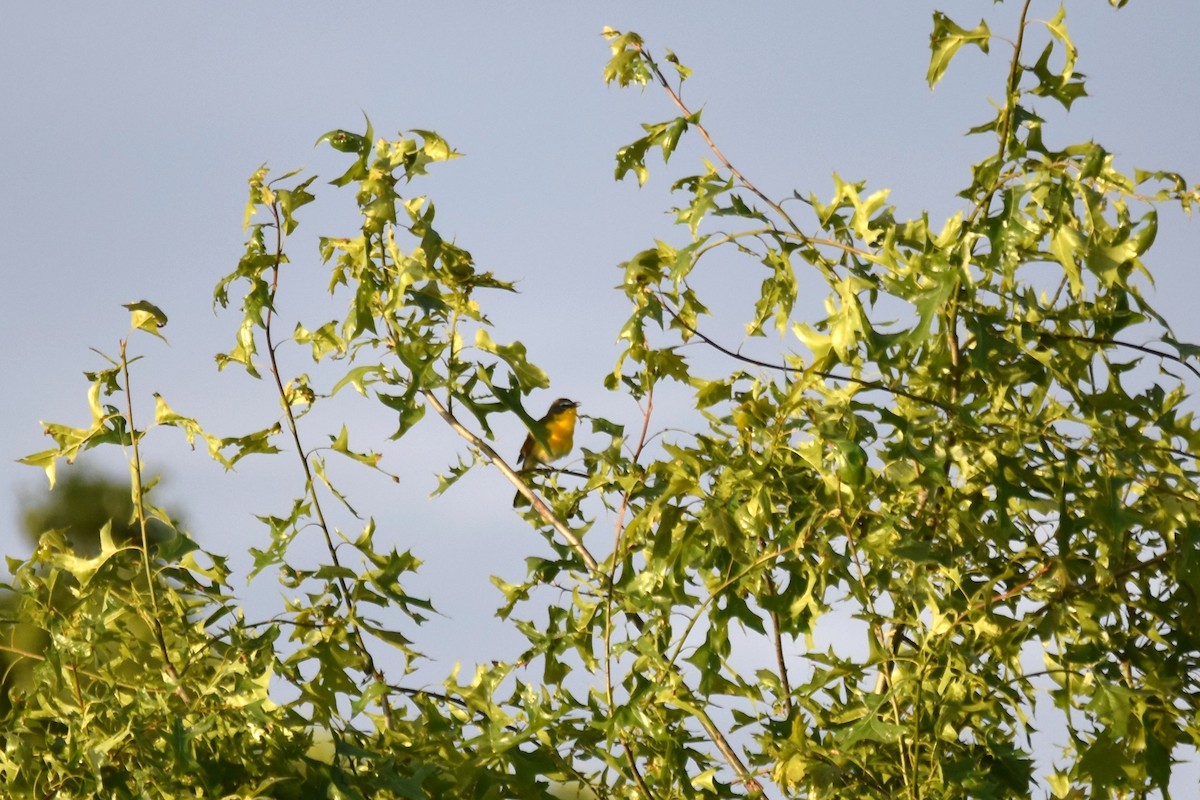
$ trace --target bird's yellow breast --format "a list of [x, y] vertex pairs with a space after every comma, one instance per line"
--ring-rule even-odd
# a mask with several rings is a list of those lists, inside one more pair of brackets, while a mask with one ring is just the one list
[[552, 419], [546, 423], [546, 441], [551, 459], [558, 459], [568, 454], [573, 446], [573, 436], [577, 418], [577, 412], [575, 408], [569, 408], [559, 413]]

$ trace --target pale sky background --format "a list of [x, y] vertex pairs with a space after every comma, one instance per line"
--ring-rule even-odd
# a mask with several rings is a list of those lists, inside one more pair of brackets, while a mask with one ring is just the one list
[[[143, 424], [153, 410], [152, 391], [220, 435], [242, 434], [272, 422], [278, 405], [268, 384], [214, 369], [213, 354], [232, 346], [237, 310], [212, 315], [212, 287], [242, 253], [246, 179], [264, 161], [278, 174], [300, 167], [319, 174], [317, 205], [304, 209], [280, 306], [315, 327], [336, 313], [319, 303], [325, 281], [311, 240], [318, 234], [346, 235], [350, 193], [324, 185], [347, 167], [347, 157], [312, 143], [331, 128], [361, 131], [365, 111], [381, 137], [417, 127], [436, 130], [467, 157], [435, 168], [412, 190], [435, 200], [441, 232], [471, 251], [481, 267], [520, 281], [521, 294], [484, 297], [497, 341], [523, 340], [554, 383], [530, 408], [563, 394], [583, 401], [584, 411], [635, 425], [637, 407], [602, 388], [626, 311], [616, 265], [659, 238], [678, 242], [686, 232], [669, 225], [668, 178], [700, 170], [698, 140], [677, 153], [668, 172], [654, 161], [649, 185], [612, 181], [614, 151], [640, 134], [639, 122], [668, 120], [675, 113], [663, 92], [605, 88], [600, 73], [609, 55], [601, 27], [639, 31], [657, 55], [669, 46], [696, 72], [684, 91], [728, 156], [769, 195], [832, 194], [831, 173], [889, 188], [899, 217], [929, 209], [935, 228], [958, 208], [970, 165], [995, 148], [992, 139], [962, 135], [994, 114], [987, 100], [1000, 97], [1010, 50], [996, 41], [990, 58], [965, 48], [935, 92], [924, 85], [932, 9], [941, 8], [966, 27], [986, 16], [996, 34], [1012, 37], [1018, 3], [829, 0], [803, 3], [229, 3], [9, 3], [0, 16], [0, 252], [5, 387], [0, 435], [0, 552], [25, 554], [28, 545], [15, 534], [18, 491], [41, 489], [45, 478], [14, 459], [47, 446], [38, 421], [87, 422], [84, 372], [103, 365], [89, 346], [113, 354], [129, 320], [121, 304], [145, 297], [169, 314], [168, 346], [145, 336], [135, 338], [135, 394]], [[487, 576], [519, 581], [538, 540], [509, 508], [513, 488], [494, 470], [479, 470], [441, 499], [428, 500], [436, 472], [455, 462], [465, 446], [432, 416], [410, 440], [386, 441], [395, 424], [374, 406], [348, 393], [328, 419], [354, 418], [350, 443], [382, 451], [400, 486], [356, 470], [339, 470], [358, 509], [379, 521], [378, 541], [414, 551], [427, 565], [409, 585], [446, 615], [413, 635], [444, 675], [455, 660], [512, 659], [521, 642], [486, 626], [500, 598]], [[1066, 10], [1090, 93], [1066, 116], [1051, 102], [1034, 102], [1049, 119], [1048, 143], [1058, 146], [1092, 137], [1117, 154], [1121, 168], [1171, 169], [1200, 181], [1200, 75], [1196, 55], [1200, 5], [1193, 0], [1136, 0], [1119, 13], [1100, 0], [1074, 0]], [[280, 456], [248, 460], [231, 476], [165, 430], [149, 443], [150, 468], [167, 474], [162, 502], [181, 510], [195, 539], [244, 568], [246, 546], [267, 544], [254, 514], [281, 513], [301, 486], [294, 461]], [[1200, 223], [1164, 206], [1157, 244], [1146, 259], [1158, 282], [1157, 303], [1183, 340], [1200, 341], [1196, 276]], [[272, 608], [279, 589], [269, 577], [241, 592], [251, 610]], [[736, 347], [748, 310], [706, 324]], [[523, 434], [516, 421], [497, 433], [500, 452], [515, 454]], [[315, 420], [304, 432], [311, 446], [337, 430]], [[1032, 16], [1050, 18], [1059, 4], [1035, 0]], [[311, 370], [304, 351], [294, 350], [286, 369]], [[89, 464], [123, 469], [112, 453]], [[744, 281], [745, 271], [711, 280]]]

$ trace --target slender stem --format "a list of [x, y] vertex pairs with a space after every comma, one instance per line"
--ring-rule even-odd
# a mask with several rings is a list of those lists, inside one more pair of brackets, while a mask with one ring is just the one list
[[[611, 572], [608, 577], [605, 596], [605, 620], [604, 639], [606, 698], [610, 709], [614, 704], [612, 686], [611, 642], [614, 595], [613, 586], [616, 579], [616, 571], [623, 556], [623, 536], [625, 528], [625, 518], [628, 507], [629, 492], [624, 492], [616, 516]], [[647, 404], [643, 414], [643, 420], [638, 442], [631, 456], [630, 463], [637, 463], [648, 439], [649, 424], [653, 408], [653, 385], [647, 396]]]
[[634, 778], [635, 782], [638, 786], [646, 800], [653, 800], [654, 796], [641, 773], [638, 767], [632, 750], [626, 742], [622, 740], [622, 744], [625, 754], [627, 764]]
[[1021, 11], [1014, 49], [1013, 57], [1010, 63], [1006, 89], [1006, 111], [1002, 124], [997, 160], [1003, 162], [1007, 151], [1009, 137], [1011, 133], [1015, 107], [1018, 78], [1019, 61], [1022, 50], [1028, 14], [1032, 0], [1025, 0]]
[[1129, 348], [1153, 356], [1178, 363], [1200, 379], [1200, 370], [1183, 358], [1170, 353], [1146, 346], [1111, 338], [1068, 334], [1062, 334], [1051, 332], [1042, 332], [1045, 336], [1055, 339], [1086, 342], [1096, 344]]
[[79, 673], [78, 666], [73, 663], [69, 665], [72, 681], [72, 688], [75, 695], [76, 702], [81, 710], [85, 709], [86, 705], [83, 694], [82, 688], [79, 681]]
[[[284, 410], [284, 417], [305, 477], [305, 492], [309, 498], [319, 527], [322, 532], [332, 565], [340, 571], [341, 563], [318, 495], [311, 467], [298, 432], [298, 426], [283, 383], [276, 356], [276, 346], [273, 340], [273, 328], [274, 310], [283, 251], [283, 227], [278, 205], [274, 203], [271, 208], [275, 223], [276, 239], [275, 255], [264, 326], [264, 330], [271, 373]], [[359, 620], [356, 603], [343, 576], [338, 573], [334, 579], [348, 613], [348, 620], [355, 646], [363, 660], [365, 671], [385, 689], [380, 695], [380, 702], [388, 729], [393, 726], [390, 687], [383, 672], [378, 668], [368, 648]]]
[[[5, 652], [25, 658], [40, 662], [45, 661], [45, 656], [42, 654], [11, 645], [0, 643], [0, 652]], [[9, 671], [17, 662], [16, 660], [8, 666]], [[6, 679], [8, 674], [6, 670], [5, 677]]]
[[[864, 604], [873, 620], [877, 620], [879, 616], [872, 596], [866, 587], [866, 573], [863, 567], [853, 529], [858, 523], [858, 518], [849, 521], [842, 503], [840, 487], [837, 496], [838, 518], [842, 520], [847, 542], [857, 574], [859, 584], [863, 587]], [[885, 688], [891, 688], [891, 674], [894, 667], [894, 648], [889, 650], [877, 676], [875, 692], [879, 693]], [[909, 771], [915, 769], [916, 755], [906, 755], [903, 742], [899, 742], [898, 749], [901, 759], [901, 773], [911, 792]], [[896, 692], [890, 690], [888, 700], [892, 711], [893, 721], [898, 727], [902, 724], [902, 714]], [[882, 628], [876, 628], [872, 635], [882, 640]], [[893, 638], [893, 645], [898, 644], [898, 640]], [[914, 739], [914, 751], [916, 746]]]
[[519, 475], [488, 443], [461, 424], [443, 403], [430, 390], [422, 389], [421, 394], [438, 415], [457, 433], [474, 447], [481, 451], [531, 502], [534, 508], [566, 541], [587, 567], [588, 572], [598, 577], [603, 577], [603, 573], [598, 562], [578, 537], [535, 493], [531, 492]]
[[900, 388], [877, 381], [812, 369], [806, 369], [768, 362], [744, 355], [721, 345], [711, 338], [683, 320], [675, 310], [662, 297], [658, 296], [660, 303], [674, 321], [691, 334], [695, 336], [720, 353], [748, 364], [778, 371], [793, 373], [809, 373], [828, 380], [843, 381], [856, 384], [868, 389], [874, 389], [883, 391], [918, 402], [926, 403], [947, 411], [949, 406], [936, 399], [916, 394]]
[[[782, 641], [783, 636], [780, 617], [777, 610], [773, 609], [768, 612], [772, 627], [772, 635], [776, 665], [783, 697], [785, 714], [790, 717], [793, 709], [793, 704], [791, 696], [792, 691]], [[777, 587], [769, 567], [764, 574], [765, 581], [769, 595], [774, 599], [779, 596]]]
[[973, 613], [1003, 602], [1021, 593], [1050, 571], [1053, 566], [1053, 561], [1046, 561], [1025, 580], [1015, 585], [1006, 591], [992, 596], [974, 604], [960, 612], [952, 624], [956, 626], [962, 623]]
[[186, 702], [191, 703], [190, 695], [182, 685], [178, 683], [179, 676], [166, 642], [160, 615], [154, 577], [149, 552], [148, 529], [143, 496], [142, 471], [139, 440], [140, 436], [134, 420], [131, 387], [127, 353], [127, 338], [119, 341], [119, 354], [126, 401], [126, 421], [131, 443], [131, 469], [132, 497], [140, 535], [140, 547], [148, 596], [150, 600], [151, 612], [149, 621], [164, 664], [164, 670], [171, 679], [176, 682], [175, 692]]
[[[1003, 163], [1008, 150], [1009, 138], [1012, 132], [1012, 125], [1016, 107], [1019, 61], [1021, 55], [1028, 14], [1032, 0], [1025, 0], [1020, 15], [1018, 29], [1006, 84], [1006, 105], [1004, 114], [1000, 121], [999, 142], [996, 158], [998, 164]], [[995, 193], [1001, 184], [1001, 178], [997, 177], [996, 181], [989, 187], [985, 195], [972, 211], [968, 218], [968, 222], [974, 221], [980, 213], [985, 213]]]
[[885, 653], [885, 660], [877, 675], [876, 682], [872, 691], [876, 694], [880, 694], [886, 690], [892, 690], [891, 676], [895, 666], [895, 657], [899, 647], [904, 639], [906, 631], [905, 624], [894, 624], [891, 637], [884, 637], [882, 626], [879, 630], [879, 642]]
[[[926, 677], [927, 665], [923, 664], [918, 672], [916, 686], [916, 695], [913, 706], [912, 721], [912, 751], [909, 761], [902, 773], [907, 784], [909, 795], [915, 800], [920, 800], [922, 785], [920, 781], [920, 759], [917, 751], [921, 740], [920, 734], [921, 710], [924, 706], [923, 699]], [[901, 754], [903, 754], [903, 741], [900, 742]], [[913, 774], [910, 781], [909, 774], [910, 768]]]
[[[696, 250], [693, 260], [693, 265], [705, 254], [726, 244], [748, 237], [772, 236], [799, 241], [811, 245], [826, 246], [876, 263], [881, 259], [878, 253], [832, 239], [809, 236], [801, 232], [781, 230], [775, 226], [721, 234], [719, 238], [712, 240]], [[832, 266], [834, 262], [825, 262], [822, 266]]]
[[[702, 124], [698, 122], [691, 123], [701, 135], [712, 152], [725, 168], [747, 189], [757, 196], [777, 213], [795, 232], [803, 237], [801, 230], [781, 206], [761, 191], [733, 165], [716, 144]], [[692, 117], [693, 113], [683, 101], [680, 95], [670, 84], [661, 70], [648, 51], [638, 45], [639, 50], [660, 84], [668, 94], [674, 103], [686, 117]]]
[[[615, 705], [612, 677], [612, 654], [611, 641], [613, 626], [614, 585], [618, 566], [622, 557], [623, 547], [622, 543], [629, 497], [629, 492], [625, 492], [622, 496], [616, 519], [611, 569], [605, 587], [605, 620], [603, 644], [605, 659], [604, 669], [606, 700], [608, 706], [611, 710]], [[633, 749], [625, 736], [618, 735], [618, 739], [622, 745], [628, 767], [644, 797], [648, 800], [654, 797], [638, 767]], [[631, 456], [631, 463], [637, 463], [648, 439], [649, 424], [653, 409], [653, 386], [648, 393], [639, 439]]]

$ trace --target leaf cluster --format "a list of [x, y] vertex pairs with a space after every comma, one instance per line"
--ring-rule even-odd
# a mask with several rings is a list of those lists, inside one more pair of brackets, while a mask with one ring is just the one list
[[[431, 130], [387, 138], [335, 129], [318, 139], [351, 160], [333, 186], [353, 195], [357, 225], [316, 241], [327, 293], [345, 309], [330, 321], [280, 321], [279, 287], [306, 284], [290, 244], [317, 193], [316, 177], [258, 169], [250, 179], [244, 256], [216, 286], [215, 304], [241, 310], [233, 345], [215, 360], [274, 386], [279, 405], [256, 431], [218, 437], [156, 396], [152, 423], [140, 428], [134, 416], [127, 341], [89, 381], [89, 426], [46, 425], [55, 447], [25, 459], [48, 472], [93, 446], [120, 446], [129, 457], [137, 536], [124, 542], [102, 533], [99, 554], [82, 554], [51, 530], [28, 562], [13, 562], [21, 619], [49, 641], [11, 708], [1, 770], [14, 795], [119, 796], [548, 797], [571, 789], [581, 796], [680, 798], [755, 796], [898, 798], [1026, 797], [1043, 771], [1053, 797], [1165, 795], [1177, 754], [1200, 743], [1200, 641], [1194, 626], [1200, 582], [1199, 430], [1192, 411], [1197, 347], [1180, 342], [1147, 297], [1150, 252], [1164, 205], [1190, 211], [1200, 194], [1174, 172], [1124, 171], [1099, 143], [1055, 144], [1038, 102], [1070, 107], [1087, 94], [1063, 8], [1049, 21], [1030, 20], [1024, 3], [995, 117], [970, 130], [995, 149], [966, 175], [961, 209], [947, 220], [899, 219], [886, 191], [835, 176], [831, 190], [771, 198], [728, 160], [679, 89], [691, 72], [669, 50], [660, 63], [638, 35], [606, 29], [608, 83], [658, 87], [677, 112], [618, 151], [615, 177], [649, 181], [655, 151], [667, 162], [688, 135], [710, 148], [698, 171], [674, 180], [676, 231], [620, 264], [630, 313], [617, 332], [623, 351], [603, 384], [641, 404], [640, 425], [593, 417], [579, 468], [518, 473], [492, 446], [495, 416], [511, 414], [537, 432], [523, 398], [550, 383], [522, 343], [499, 341], [485, 312], [488, 291], [513, 291], [437, 228], [434, 202], [409, 188], [456, 152]], [[498, 613], [527, 643], [514, 660], [451, 673], [439, 688], [407, 686], [434, 601], [405, 589], [420, 559], [381, 542], [374, 519], [360, 515], [332, 462], [389, 475], [349, 421], [323, 433], [312, 410], [348, 388], [377, 403], [402, 448], [414, 426], [437, 418], [462, 437], [468, 450], [439, 480], [440, 495], [473, 468], [494, 467], [533, 499], [523, 517], [542, 539], [522, 580], [492, 579], [502, 598]], [[291, 599], [277, 618], [249, 623], [229, 589], [226, 561], [201, 550], [150, 499], [138, 444], [162, 427], [174, 427], [229, 469], [248, 456], [291, 460], [297, 491], [283, 509], [259, 514], [266, 545], [252, 548], [253, 574], [275, 573]], [[710, 310], [700, 285], [724, 260], [744, 266], [756, 291], [736, 324], [770, 356], [749, 357], [723, 343], [729, 323]], [[934, 17], [928, 83], [935, 86], [964, 46], [1003, 51], [986, 20], [968, 30], [940, 12]], [[159, 335], [167, 315], [146, 301], [131, 304], [132, 332]], [[667, 393], [686, 396], [694, 416], [662, 426], [654, 406]], [[1030, 740], [1045, 726], [1063, 730], [1060, 753], [1037, 754]], [[317, 565], [298, 555], [297, 540], [311, 533], [325, 548]], [[285, 372], [283, 351], [311, 359], [304, 372]], [[153, 547], [146, 530], [153, 519], [172, 532]]]

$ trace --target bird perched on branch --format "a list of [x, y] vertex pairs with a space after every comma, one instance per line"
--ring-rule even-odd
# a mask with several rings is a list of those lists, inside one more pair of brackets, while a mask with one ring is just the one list
[[[577, 420], [578, 402], [565, 398], [559, 398], [552, 403], [547, 413], [536, 423], [541, 429], [541, 441], [531, 432], [527, 435], [519, 454], [522, 472], [529, 471], [541, 465], [545, 465], [564, 457], [570, 452], [573, 446], [573, 437]], [[513, 504], [516, 508], [524, 497], [519, 491], [514, 498]]]

